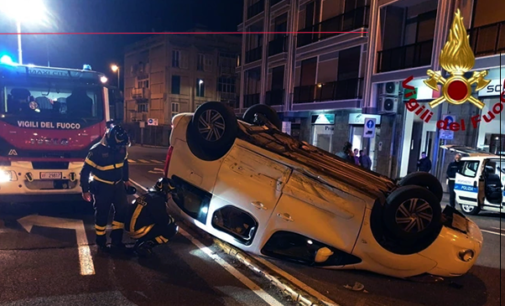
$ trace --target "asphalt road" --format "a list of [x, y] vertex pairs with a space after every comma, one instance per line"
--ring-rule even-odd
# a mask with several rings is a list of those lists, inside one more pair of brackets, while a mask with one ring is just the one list
[[[75, 203], [53, 203], [1, 205], [0, 213], [0, 305], [213, 305], [293, 305], [266, 281], [219, 250], [211, 241], [183, 226], [180, 234], [166, 245], [156, 249], [156, 256], [149, 260], [98, 253], [94, 243], [93, 212], [90, 204]], [[317, 269], [278, 261], [261, 259], [270, 268], [299, 286], [334, 305], [500, 305], [500, 281], [505, 284], [505, 274], [500, 275], [500, 262], [505, 263], [504, 242], [500, 240], [505, 234], [505, 223], [500, 231], [500, 216], [496, 214], [482, 214], [473, 218], [484, 231], [484, 249], [477, 262], [468, 275], [455, 279], [449, 279], [435, 283], [423, 283], [400, 280], [360, 271], [337, 271]], [[167, 149], [131, 147], [129, 153], [132, 179], [149, 188], [161, 175]], [[353, 291], [343, 287], [347, 285], [353, 286], [357, 282], [363, 284], [366, 291]], [[505, 299], [505, 286], [501, 287], [501, 294]]]

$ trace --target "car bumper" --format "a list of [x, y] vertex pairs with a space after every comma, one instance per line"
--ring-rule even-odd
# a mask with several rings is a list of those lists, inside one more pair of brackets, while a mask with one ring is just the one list
[[[451, 277], [460, 276], [466, 274], [475, 263], [482, 250], [483, 236], [481, 231], [475, 223], [467, 218], [466, 218], [468, 225], [468, 230], [466, 234], [452, 228], [444, 226], [441, 231], [438, 237], [431, 246], [419, 253], [420, 255], [433, 260], [437, 263], [436, 267], [428, 271], [429, 274], [446, 277]], [[473, 255], [470, 259], [464, 260], [462, 254], [472, 251]]]

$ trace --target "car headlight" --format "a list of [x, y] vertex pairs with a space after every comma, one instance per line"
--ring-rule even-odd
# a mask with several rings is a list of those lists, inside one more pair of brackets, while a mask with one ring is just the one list
[[474, 251], [472, 250], [467, 250], [459, 252], [459, 256], [462, 261], [467, 262], [468, 262], [473, 259], [474, 255]]
[[12, 179], [12, 172], [10, 171], [1, 171], [0, 169], [0, 183], [10, 182]]

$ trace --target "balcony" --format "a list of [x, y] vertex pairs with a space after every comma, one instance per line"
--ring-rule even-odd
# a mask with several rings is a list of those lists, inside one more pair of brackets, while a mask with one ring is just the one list
[[271, 7], [280, 2], [284, 0], [270, 0], [270, 5]]
[[279, 105], [283, 105], [284, 103], [284, 96], [285, 90], [283, 89], [274, 90], [268, 91], [266, 93], [265, 100], [265, 104], [270, 106]]
[[472, 48], [476, 57], [481, 56], [493, 55], [498, 54], [501, 52], [505, 52], [505, 21], [496, 23], [475, 28], [468, 30], [470, 37], [470, 44]]
[[247, 8], [247, 18], [249, 19], [255, 16], [264, 11], [264, 0], [259, 0], [259, 1], [253, 4]]
[[262, 46], [260, 46], [253, 49], [246, 51], [246, 57], [245, 62], [246, 64], [249, 63], [259, 60], [262, 58]]
[[378, 53], [378, 63], [377, 72], [379, 73], [418, 67], [430, 65], [432, 56], [433, 40], [431, 40], [413, 44], [380, 51]]
[[140, 102], [140, 101], [144, 101], [149, 100], [150, 96], [150, 89], [148, 88], [133, 88], [131, 94], [133, 99], [134, 99]]
[[244, 95], [244, 108], [247, 108], [253, 105], [259, 104], [260, 102], [260, 94], [258, 93], [256, 94], [248, 94]]
[[362, 97], [363, 87], [363, 77], [358, 79], [353, 79], [337, 81], [322, 84], [294, 87], [294, 94], [293, 103], [305, 103], [316, 102], [335, 101], [342, 100], [359, 99]]
[[287, 52], [288, 40], [288, 36], [284, 36], [275, 39], [269, 42], [268, 51], [268, 55], [271, 56], [275, 55], [280, 53]]
[[[362, 28], [367, 28], [369, 20], [369, 6], [364, 6], [348, 12], [331, 18], [306, 28], [299, 31], [297, 37], [297, 47], [300, 47], [335, 36], [343, 34], [338, 32], [347, 32]], [[303, 34], [303, 32], [310, 33], [308, 34]], [[325, 32], [327, 33], [320, 33]]]

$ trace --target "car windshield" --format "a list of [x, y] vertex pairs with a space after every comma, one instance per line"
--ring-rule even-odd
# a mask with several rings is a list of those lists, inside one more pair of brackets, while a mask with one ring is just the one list
[[505, 176], [505, 159], [490, 159], [487, 163], [486, 165], [493, 168], [494, 169], [496, 174], [500, 174], [500, 172], [502, 176]]
[[246, 141], [287, 158], [305, 166], [311, 170], [301, 169], [304, 173], [311, 174], [316, 177], [318, 172], [340, 181], [344, 180], [349, 183], [361, 189], [364, 188], [380, 190], [390, 190], [394, 184], [390, 179], [377, 173], [349, 163], [342, 158], [304, 142], [295, 139], [289, 135], [281, 132], [275, 129], [270, 129], [259, 126], [254, 126], [247, 123], [241, 122], [240, 126], [241, 130], [239, 137]]
[[103, 89], [98, 86], [90, 86], [80, 83], [56, 79], [23, 79], [6, 79], [0, 85], [0, 113], [5, 116], [26, 119], [68, 120], [83, 119], [99, 120], [103, 119], [104, 113]]

